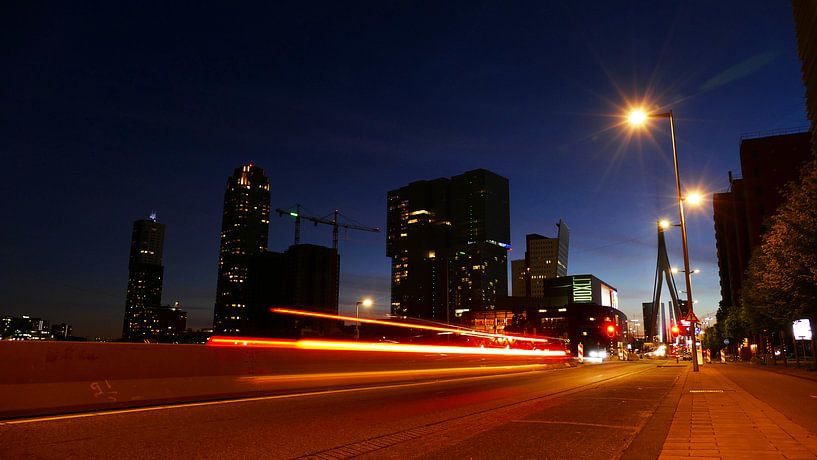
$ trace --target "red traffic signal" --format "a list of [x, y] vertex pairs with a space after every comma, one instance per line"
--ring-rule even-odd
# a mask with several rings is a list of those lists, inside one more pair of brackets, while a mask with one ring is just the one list
[[680, 332], [680, 328], [679, 327], [677, 324], [673, 324], [671, 328], [672, 335], [677, 337], [678, 336]]
[[611, 338], [614, 337], [616, 330], [615, 331], [615, 326], [611, 324], [609, 324], [606, 328], [607, 335]]

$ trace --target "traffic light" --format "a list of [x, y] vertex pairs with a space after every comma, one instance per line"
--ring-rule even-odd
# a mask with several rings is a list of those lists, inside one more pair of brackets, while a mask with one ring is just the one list
[[609, 324], [608, 326], [607, 324], [606, 330], [608, 337], [613, 338], [615, 335], [616, 330], [614, 325], [613, 324]]
[[680, 329], [678, 325], [677, 324], [673, 324], [671, 328], [671, 330], [673, 337], [677, 337], [679, 334], [680, 333]]

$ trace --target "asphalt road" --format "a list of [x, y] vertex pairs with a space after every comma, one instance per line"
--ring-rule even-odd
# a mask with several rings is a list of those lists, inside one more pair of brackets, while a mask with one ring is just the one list
[[[656, 409], [685, 370], [681, 367], [658, 367], [654, 362], [628, 363], [624, 362], [507, 375], [409, 383], [205, 403], [37, 419], [0, 422], [0, 458], [296, 458], [301, 456], [384, 458], [616, 458], [649, 422]], [[661, 426], [651, 436], [663, 438]]]

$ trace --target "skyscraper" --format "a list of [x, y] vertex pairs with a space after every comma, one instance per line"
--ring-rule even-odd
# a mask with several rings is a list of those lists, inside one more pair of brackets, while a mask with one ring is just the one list
[[284, 253], [268, 252], [256, 254], [250, 259], [247, 282], [248, 308], [247, 313], [251, 322], [249, 331], [254, 335], [285, 337], [298, 337], [302, 335], [324, 335], [331, 331], [333, 321], [304, 318], [270, 313], [270, 307], [290, 308], [337, 315], [338, 277], [339, 258], [336, 249], [308, 244], [298, 244], [289, 247]]
[[245, 284], [247, 277], [247, 270], [251, 256], [266, 251], [268, 239], [270, 204], [269, 180], [260, 167], [249, 164], [235, 169], [234, 174], [228, 178], [225, 194], [218, 268], [217, 290], [214, 314], [214, 331], [220, 334], [240, 334], [247, 331], [247, 289]]
[[400, 315], [450, 321], [463, 311], [493, 309], [496, 294], [505, 295], [507, 291], [507, 250], [510, 246], [508, 179], [486, 170], [480, 169], [449, 178], [413, 182], [388, 194], [387, 231], [387, 254], [392, 260], [392, 313]]
[[161, 302], [163, 270], [162, 260], [165, 226], [157, 222], [155, 214], [151, 214], [150, 219], [134, 221], [133, 227], [129, 263], [129, 274], [123, 330], [123, 338], [132, 339], [144, 337], [146, 333], [141, 329], [142, 318], [147, 308], [159, 306]]
[[569, 229], [562, 219], [556, 225], [558, 229], [557, 235], [554, 239], [537, 234], [526, 234], [526, 247], [525, 258], [512, 262], [513, 296], [542, 297], [544, 293], [543, 280], [553, 278], [567, 276], [567, 271], [569, 244]]
[[496, 294], [507, 296], [507, 251], [510, 246], [509, 180], [485, 169], [477, 169], [451, 178], [450, 209], [453, 232], [453, 245], [449, 264], [450, 272], [449, 288], [451, 299], [449, 303], [451, 309], [456, 312], [494, 309]]

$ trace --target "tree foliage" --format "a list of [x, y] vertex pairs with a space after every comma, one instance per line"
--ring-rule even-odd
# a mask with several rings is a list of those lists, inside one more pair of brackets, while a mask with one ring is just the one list
[[799, 180], [788, 187], [786, 200], [771, 220], [770, 229], [763, 235], [761, 247], [752, 255], [746, 275], [741, 296], [742, 309], [741, 316], [750, 330], [757, 332], [763, 329], [778, 329], [796, 319], [817, 317], [817, 161], [812, 161]]

